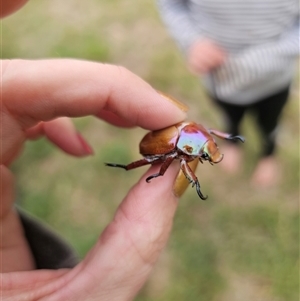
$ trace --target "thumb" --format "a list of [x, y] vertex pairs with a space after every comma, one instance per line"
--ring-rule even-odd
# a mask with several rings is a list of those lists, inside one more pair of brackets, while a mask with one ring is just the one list
[[179, 167], [176, 163], [171, 165], [164, 176], [156, 179], [149, 183], [144, 182], [146, 178], [157, 171], [157, 167], [152, 167], [129, 192], [119, 207], [112, 222], [106, 228], [93, 248], [87, 255], [84, 260], [68, 273], [68, 277], [58, 291], [53, 294], [51, 300], [56, 300], [63, 295], [67, 299], [76, 301], [86, 299], [107, 301], [112, 300], [131, 300], [138, 292], [148, 278], [152, 269], [168, 239], [178, 202], [172, 191], [174, 179], [178, 173]]

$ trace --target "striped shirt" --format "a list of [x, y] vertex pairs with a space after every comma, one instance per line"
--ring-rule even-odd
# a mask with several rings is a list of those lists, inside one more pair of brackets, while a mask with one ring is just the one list
[[208, 38], [215, 42], [227, 52], [228, 56], [224, 64], [203, 77], [204, 82], [210, 94], [228, 103], [241, 104], [250, 104], [279, 91], [290, 84], [294, 75], [299, 53], [299, 0], [157, 0], [159, 9], [162, 17], [169, 30], [183, 51], [187, 52], [192, 43], [202, 38]]

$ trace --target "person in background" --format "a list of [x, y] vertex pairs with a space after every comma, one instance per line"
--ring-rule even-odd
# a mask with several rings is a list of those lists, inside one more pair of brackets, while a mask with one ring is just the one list
[[[169, 236], [178, 202], [178, 198], [174, 195], [172, 187], [179, 170], [179, 164], [172, 164], [163, 180], [149, 186], [145, 181], [146, 177], [157, 171], [158, 167], [153, 166], [129, 191], [118, 208], [114, 217], [86, 256], [79, 263], [74, 256], [74, 252], [50, 230], [15, 208], [14, 177], [10, 169], [11, 164], [18, 156], [24, 146], [26, 140], [44, 136], [67, 153], [76, 157], [84, 157], [92, 154], [93, 150], [75, 128], [69, 117], [94, 116], [121, 127], [139, 126], [146, 129], [153, 130], [163, 128], [185, 120], [187, 108], [180, 103], [162, 96], [148, 84], [125, 68], [111, 65], [72, 59], [18, 60], [1, 60], [0, 153], [0, 230], [0, 244], [1, 300], [79, 300], [132, 300], [148, 278]], [[1, 17], [7, 16], [25, 4], [24, 0], [1, 1]]]
[[[299, 0], [247, 0], [241, 1], [221, 0], [157, 0], [159, 11], [164, 22], [186, 57], [189, 69], [201, 77], [209, 95], [223, 112], [226, 126], [226, 131], [235, 135], [239, 135], [241, 122], [246, 112], [250, 111], [255, 114], [262, 140], [260, 158], [252, 176], [252, 184], [257, 186], [270, 187], [278, 181], [278, 163], [275, 155], [277, 134], [280, 116], [289, 96], [289, 91], [295, 71], [299, 54]], [[237, 144], [231, 143], [224, 150], [226, 156], [221, 164], [225, 170], [231, 173], [237, 173], [242, 159], [242, 154]]]

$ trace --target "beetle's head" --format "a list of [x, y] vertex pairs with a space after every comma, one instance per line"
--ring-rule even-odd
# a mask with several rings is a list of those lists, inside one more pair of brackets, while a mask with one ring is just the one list
[[201, 157], [202, 159], [207, 160], [211, 163], [217, 163], [221, 162], [223, 158], [223, 154], [220, 153], [218, 147], [214, 141], [212, 140], [208, 140], [204, 145], [202, 151], [203, 149], [203, 153]]

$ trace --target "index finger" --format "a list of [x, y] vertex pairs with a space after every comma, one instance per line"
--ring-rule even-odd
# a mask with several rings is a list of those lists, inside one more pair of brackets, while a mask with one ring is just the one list
[[106, 116], [104, 112], [109, 112], [107, 120], [118, 118], [128, 125], [135, 125], [152, 130], [162, 128], [181, 121], [185, 118], [186, 107], [180, 103], [162, 96], [158, 93], [148, 84], [137, 76], [122, 67], [92, 62], [67, 59], [52, 59], [35, 61], [15, 60], [3, 62], [2, 91], [2, 98], [4, 106], [21, 124], [24, 129], [30, 127], [39, 121], [47, 121], [61, 116], [78, 117], [89, 115]]

